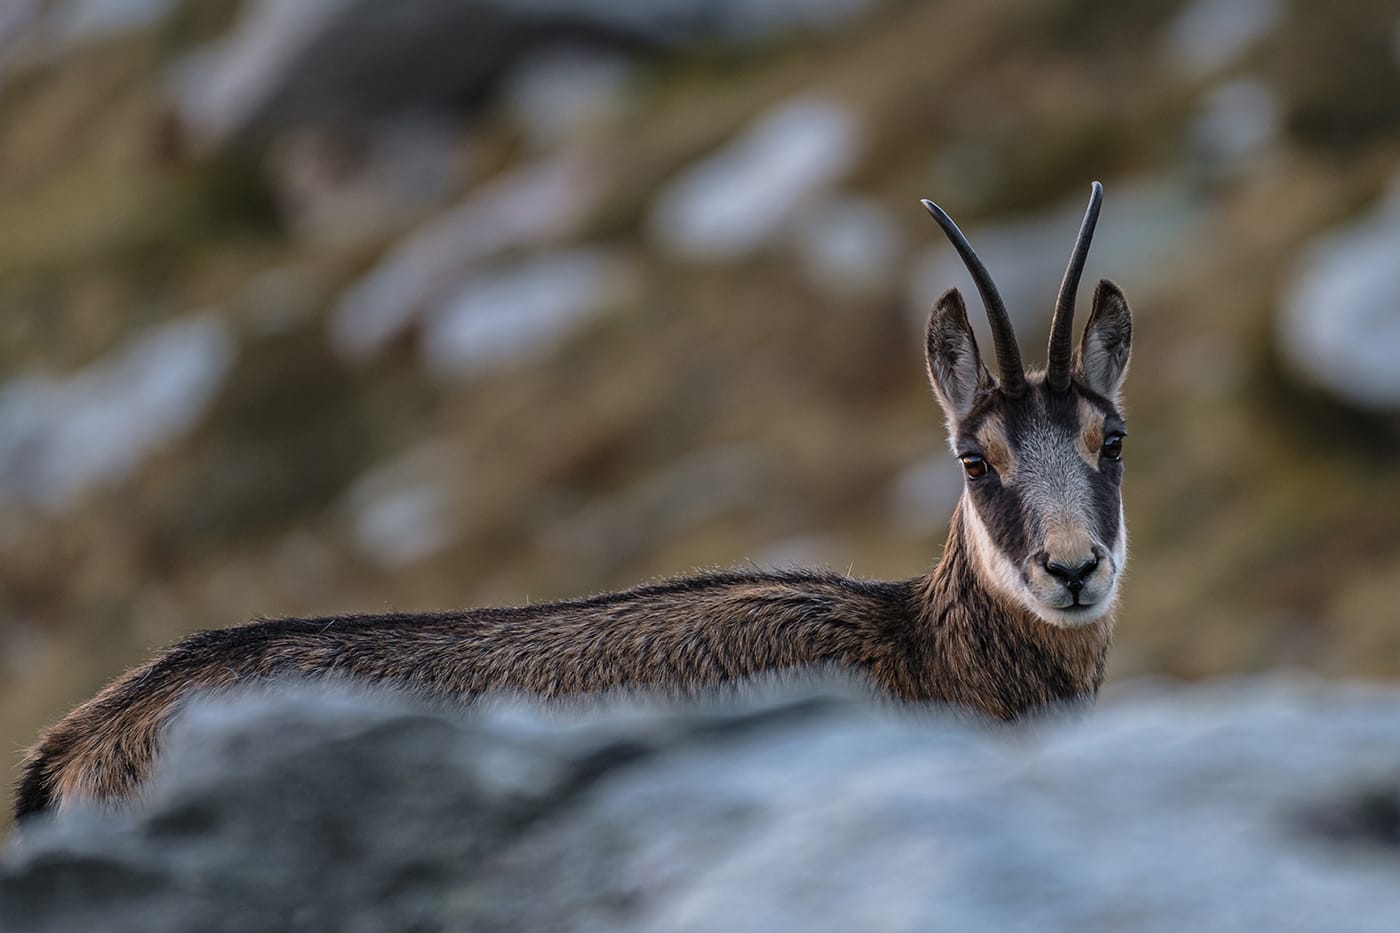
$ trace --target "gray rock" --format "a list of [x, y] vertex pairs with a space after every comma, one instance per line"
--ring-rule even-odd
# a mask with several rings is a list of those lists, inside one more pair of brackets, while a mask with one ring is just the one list
[[888, 498], [889, 520], [893, 527], [911, 537], [922, 537], [947, 527], [952, 510], [963, 490], [963, 469], [946, 446], [905, 468], [895, 478]]
[[1107, 701], [1087, 719], [1054, 719], [1016, 730], [983, 731], [966, 723], [908, 715], [831, 694], [674, 710], [627, 705], [589, 714], [542, 713], [501, 703], [464, 718], [417, 708], [403, 698], [303, 687], [197, 705], [176, 726], [146, 806], [127, 814], [71, 810], [56, 820], [32, 822], [0, 858], [0, 927], [29, 931], [434, 930], [1021, 930], [1390, 931], [1399, 926], [1400, 693], [1384, 689], [1283, 681], [1244, 681], [1191, 690], [1143, 688]]
[[800, 212], [794, 223], [794, 244], [799, 263], [806, 277], [816, 288], [839, 297], [859, 297], [879, 295], [898, 291], [896, 268], [904, 249], [903, 235], [889, 211], [870, 199], [847, 195], [828, 198]]
[[1359, 409], [1378, 412], [1400, 412], [1400, 264], [1400, 179], [1397, 175], [1386, 198], [1372, 213], [1338, 230], [1324, 234], [1305, 247], [1298, 262], [1299, 273], [1285, 295], [1280, 309], [1277, 336], [1281, 354], [1289, 370], [1305, 384], [1320, 386], [1336, 398]]
[[476, 91], [498, 71], [513, 45], [515, 25], [492, 4], [453, 0], [401, 0], [390, 5], [369, 0], [301, 0], [295, 3], [256, 0], [247, 4], [229, 36], [178, 61], [171, 74], [170, 95], [184, 128], [195, 143], [209, 148], [250, 138], [271, 136], [293, 127], [338, 125], [447, 107], [454, 97]]
[[371, 356], [413, 324], [423, 314], [487, 262], [511, 250], [541, 247], [575, 232], [601, 198], [602, 186], [595, 168], [578, 153], [567, 153], [513, 170], [476, 188], [460, 205], [404, 238], [361, 280], [349, 288], [333, 310], [329, 334], [336, 349], [352, 359]]
[[593, 317], [625, 300], [634, 279], [629, 262], [621, 255], [601, 249], [578, 249], [533, 257], [510, 266], [483, 272], [469, 279], [430, 316], [424, 328], [421, 350], [425, 368], [442, 379], [466, 379], [510, 367], [551, 352]]
[[0, 78], [8, 70], [33, 55], [36, 36], [40, 31], [44, 9], [40, 0], [11, 0], [0, 5]]
[[1285, 5], [1279, 0], [1196, 0], [1183, 9], [1169, 25], [1165, 37], [1165, 49], [1171, 61], [1182, 72], [1190, 76], [1203, 76], [1226, 68], [1277, 27], [1285, 14]]
[[385, 569], [400, 569], [438, 553], [457, 539], [462, 531], [461, 505], [455, 492], [461, 482], [462, 466], [446, 445], [429, 443], [372, 469], [353, 484], [345, 497], [345, 506], [351, 522], [353, 538], [361, 554], [373, 563]]
[[63, 0], [51, 8], [46, 27], [52, 38], [63, 44], [71, 44], [98, 39], [103, 39], [141, 31], [161, 22], [178, 6], [181, 0]]
[[297, 235], [323, 244], [350, 245], [382, 239], [386, 233], [400, 232], [410, 223], [446, 203], [466, 174], [462, 167], [470, 162], [470, 147], [462, 144], [453, 128], [445, 120], [421, 117], [382, 121], [371, 133], [351, 134], [312, 130], [285, 133], [271, 148], [267, 165], [277, 193], [282, 218]]
[[1278, 141], [1281, 126], [1282, 108], [1277, 93], [1262, 80], [1240, 79], [1216, 87], [1207, 94], [1189, 129], [1191, 154], [1198, 168], [1209, 177], [1231, 180], [1260, 171], [1264, 160]]
[[195, 140], [211, 146], [304, 124], [331, 125], [482, 98], [524, 52], [571, 37], [625, 45], [669, 45], [702, 39], [759, 39], [794, 30], [835, 28], [873, 4], [873, 0], [655, 0], [642, 4], [624, 0], [340, 0], [263, 0], [247, 4], [231, 36], [185, 60], [172, 74], [171, 93], [182, 120]]
[[46, 509], [60, 509], [94, 486], [118, 482], [135, 470], [146, 458], [194, 428], [216, 396], [235, 358], [237, 347], [232, 331], [217, 313], [205, 312], [155, 327], [82, 370], [70, 375], [32, 374], [14, 378], [0, 388], [0, 499], [32, 503]]
[[576, 43], [570, 45], [546, 47], [527, 54], [506, 78], [501, 93], [508, 115], [520, 129], [527, 143], [535, 149], [547, 149], [583, 131], [606, 127], [625, 110], [624, 102], [634, 77], [634, 65], [618, 52]]
[[809, 198], [839, 181], [854, 165], [863, 148], [864, 134], [856, 116], [841, 103], [813, 95], [802, 95], [781, 104], [761, 116], [725, 147], [682, 173], [659, 193], [650, 215], [651, 235], [663, 249], [689, 259], [707, 261], [735, 260], [751, 254], [769, 243], [791, 222]]
[[[1107, 182], [1104, 207], [1082, 280], [1081, 313], [1085, 312], [1094, 283], [1101, 277], [1113, 278], [1133, 298], [1151, 290], [1180, 268], [1174, 259], [1178, 251], [1192, 243], [1201, 227], [1205, 209], [1192, 192], [1175, 181], [1153, 178]], [[1087, 199], [1088, 179], [1081, 191], [1057, 207], [1044, 212], [992, 222], [961, 225], [989, 269], [1017, 327], [1029, 362], [1040, 358], [1028, 342], [1033, 334], [1047, 334], [1050, 314]], [[956, 285], [974, 308], [979, 307], [976, 290], [961, 261], [931, 220], [926, 221], [930, 244], [912, 263], [907, 278], [910, 313], [920, 332], [934, 300], [945, 290]], [[982, 314], [973, 313], [975, 328]]]

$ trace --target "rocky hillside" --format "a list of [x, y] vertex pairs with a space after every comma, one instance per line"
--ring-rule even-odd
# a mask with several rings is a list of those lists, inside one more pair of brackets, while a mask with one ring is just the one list
[[0, 739], [12, 751], [115, 673], [183, 633], [269, 615], [518, 602], [587, 593], [709, 565], [813, 563], [870, 576], [912, 576], [936, 560], [959, 480], [923, 377], [918, 327], [937, 291], [969, 282], [917, 201], [933, 196], [955, 213], [999, 278], [1033, 360], [1090, 178], [1103, 179], [1108, 197], [1088, 275], [1120, 281], [1137, 313], [1126, 498], [1135, 551], [1111, 673], [1198, 676], [1284, 667], [1380, 678], [1400, 675], [1400, 366], [1400, 67], [1395, 6], [1381, 0], [1184, 0], [940, 3], [815, 0], [755, 3], [472, 0], [378, 3], [371, 0], [12, 0], [0, 15]]
[[23, 839], [0, 856], [0, 927], [30, 931], [442, 930], [878, 930], [1393, 931], [1400, 922], [1395, 870], [1400, 861], [1400, 696], [1394, 691], [1281, 681], [1232, 683], [1193, 691], [1143, 689], [1106, 700], [1092, 719], [987, 733], [940, 720], [902, 720], [847, 698], [786, 695], [704, 714], [654, 710], [562, 720], [507, 706], [464, 720], [407, 707], [391, 696], [350, 696], [305, 689], [197, 708], [178, 728], [146, 814], [69, 813], [55, 823], [27, 824]]

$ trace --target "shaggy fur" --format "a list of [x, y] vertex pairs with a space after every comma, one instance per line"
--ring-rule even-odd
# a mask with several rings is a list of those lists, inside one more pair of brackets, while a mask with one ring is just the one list
[[14, 812], [19, 819], [67, 800], [119, 801], [133, 796], [152, 769], [164, 728], [186, 699], [197, 692], [228, 690], [278, 677], [343, 677], [407, 690], [431, 699], [459, 703], [502, 690], [561, 700], [636, 688], [685, 697], [764, 673], [826, 665], [858, 671], [887, 695], [910, 702], [945, 701], [1006, 721], [1050, 702], [1092, 698], [1102, 679], [1111, 626], [1107, 620], [1077, 629], [1055, 627], [996, 598], [981, 584], [963, 538], [962, 508], [958, 508], [943, 561], [925, 577], [899, 582], [876, 582], [817, 572], [713, 573], [586, 599], [521, 607], [440, 613], [269, 620], [192, 635], [119, 679], [44, 733], [25, 765]]
[[[17, 819], [74, 800], [114, 803], [133, 798], [152, 770], [165, 726], [194, 693], [229, 690], [279, 677], [338, 678], [404, 690], [437, 702], [464, 703], [488, 693], [521, 693], [552, 700], [638, 691], [688, 697], [774, 673], [828, 666], [852, 671], [893, 699], [917, 703], [941, 702], [1006, 721], [1050, 703], [1093, 698], [1102, 682], [1126, 540], [1122, 522], [1120, 453], [1104, 451], [1105, 437], [1124, 433], [1116, 402], [1130, 351], [1131, 317], [1120, 290], [1101, 282], [1073, 370], [1062, 386], [1023, 372], [1006, 315], [971, 247], [941, 209], [925, 201], [976, 272], [998, 336], [998, 372], [1015, 383], [1003, 391], [982, 363], [960, 294], [944, 294], [930, 316], [925, 352], [931, 384], [948, 417], [949, 439], [969, 470], [968, 486], [955, 511], [943, 559], [927, 576], [902, 582], [876, 582], [817, 572], [719, 573], [696, 576], [587, 599], [515, 608], [436, 613], [273, 620], [193, 635], [123, 676], [43, 733], [24, 764], [15, 805]], [[1056, 314], [1061, 329], [1069, 328], [1078, 276], [1101, 192], [1097, 183]]]

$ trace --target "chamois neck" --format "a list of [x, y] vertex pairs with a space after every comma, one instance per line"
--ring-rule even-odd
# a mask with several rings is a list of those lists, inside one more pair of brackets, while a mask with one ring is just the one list
[[955, 614], [961, 603], [977, 607], [977, 613], [957, 615], [976, 615], [1001, 623], [1025, 624], [1034, 621], [1034, 616], [1023, 606], [999, 593], [986, 577], [975, 553], [976, 543], [968, 526], [966, 511], [971, 506], [963, 496], [955, 505], [941, 559], [924, 577], [921, 584], [922, 616], [937, 624], [947, 624], [949, 614]]
[[984, 575], [964, 513], [971, 505], [961, 499], [954, 511], [942, 559], [920, 582], [920, 624], [938, 644], [937, 661], [947, 688], [946, 697], [1002, 719], [1014, 719], [1037, 708], [1058, 702], [1090, 700], [1101, 686], [1113, 625], [1111, 614], [1077, 628], [1053, 625], [999, 592]]

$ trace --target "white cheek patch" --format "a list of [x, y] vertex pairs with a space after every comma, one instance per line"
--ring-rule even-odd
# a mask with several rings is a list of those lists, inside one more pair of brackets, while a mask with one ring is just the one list
[[1114, 575], [1111, 589], [1104, 601], [1109, 604], [1116, 602], [1120, 582], [1126, 566], [1128, 541], [1127, 530], [1122, 508], [1120, 503], [1118, 530], [1112, 553]]
[[1027, 588], [1017, 567], [994, 543], [971, 498], [965, 498], [963, 512], [971, 552], [983, 579], [996, 594], [1033, 611], [1035, 607], [1034, 598]]

